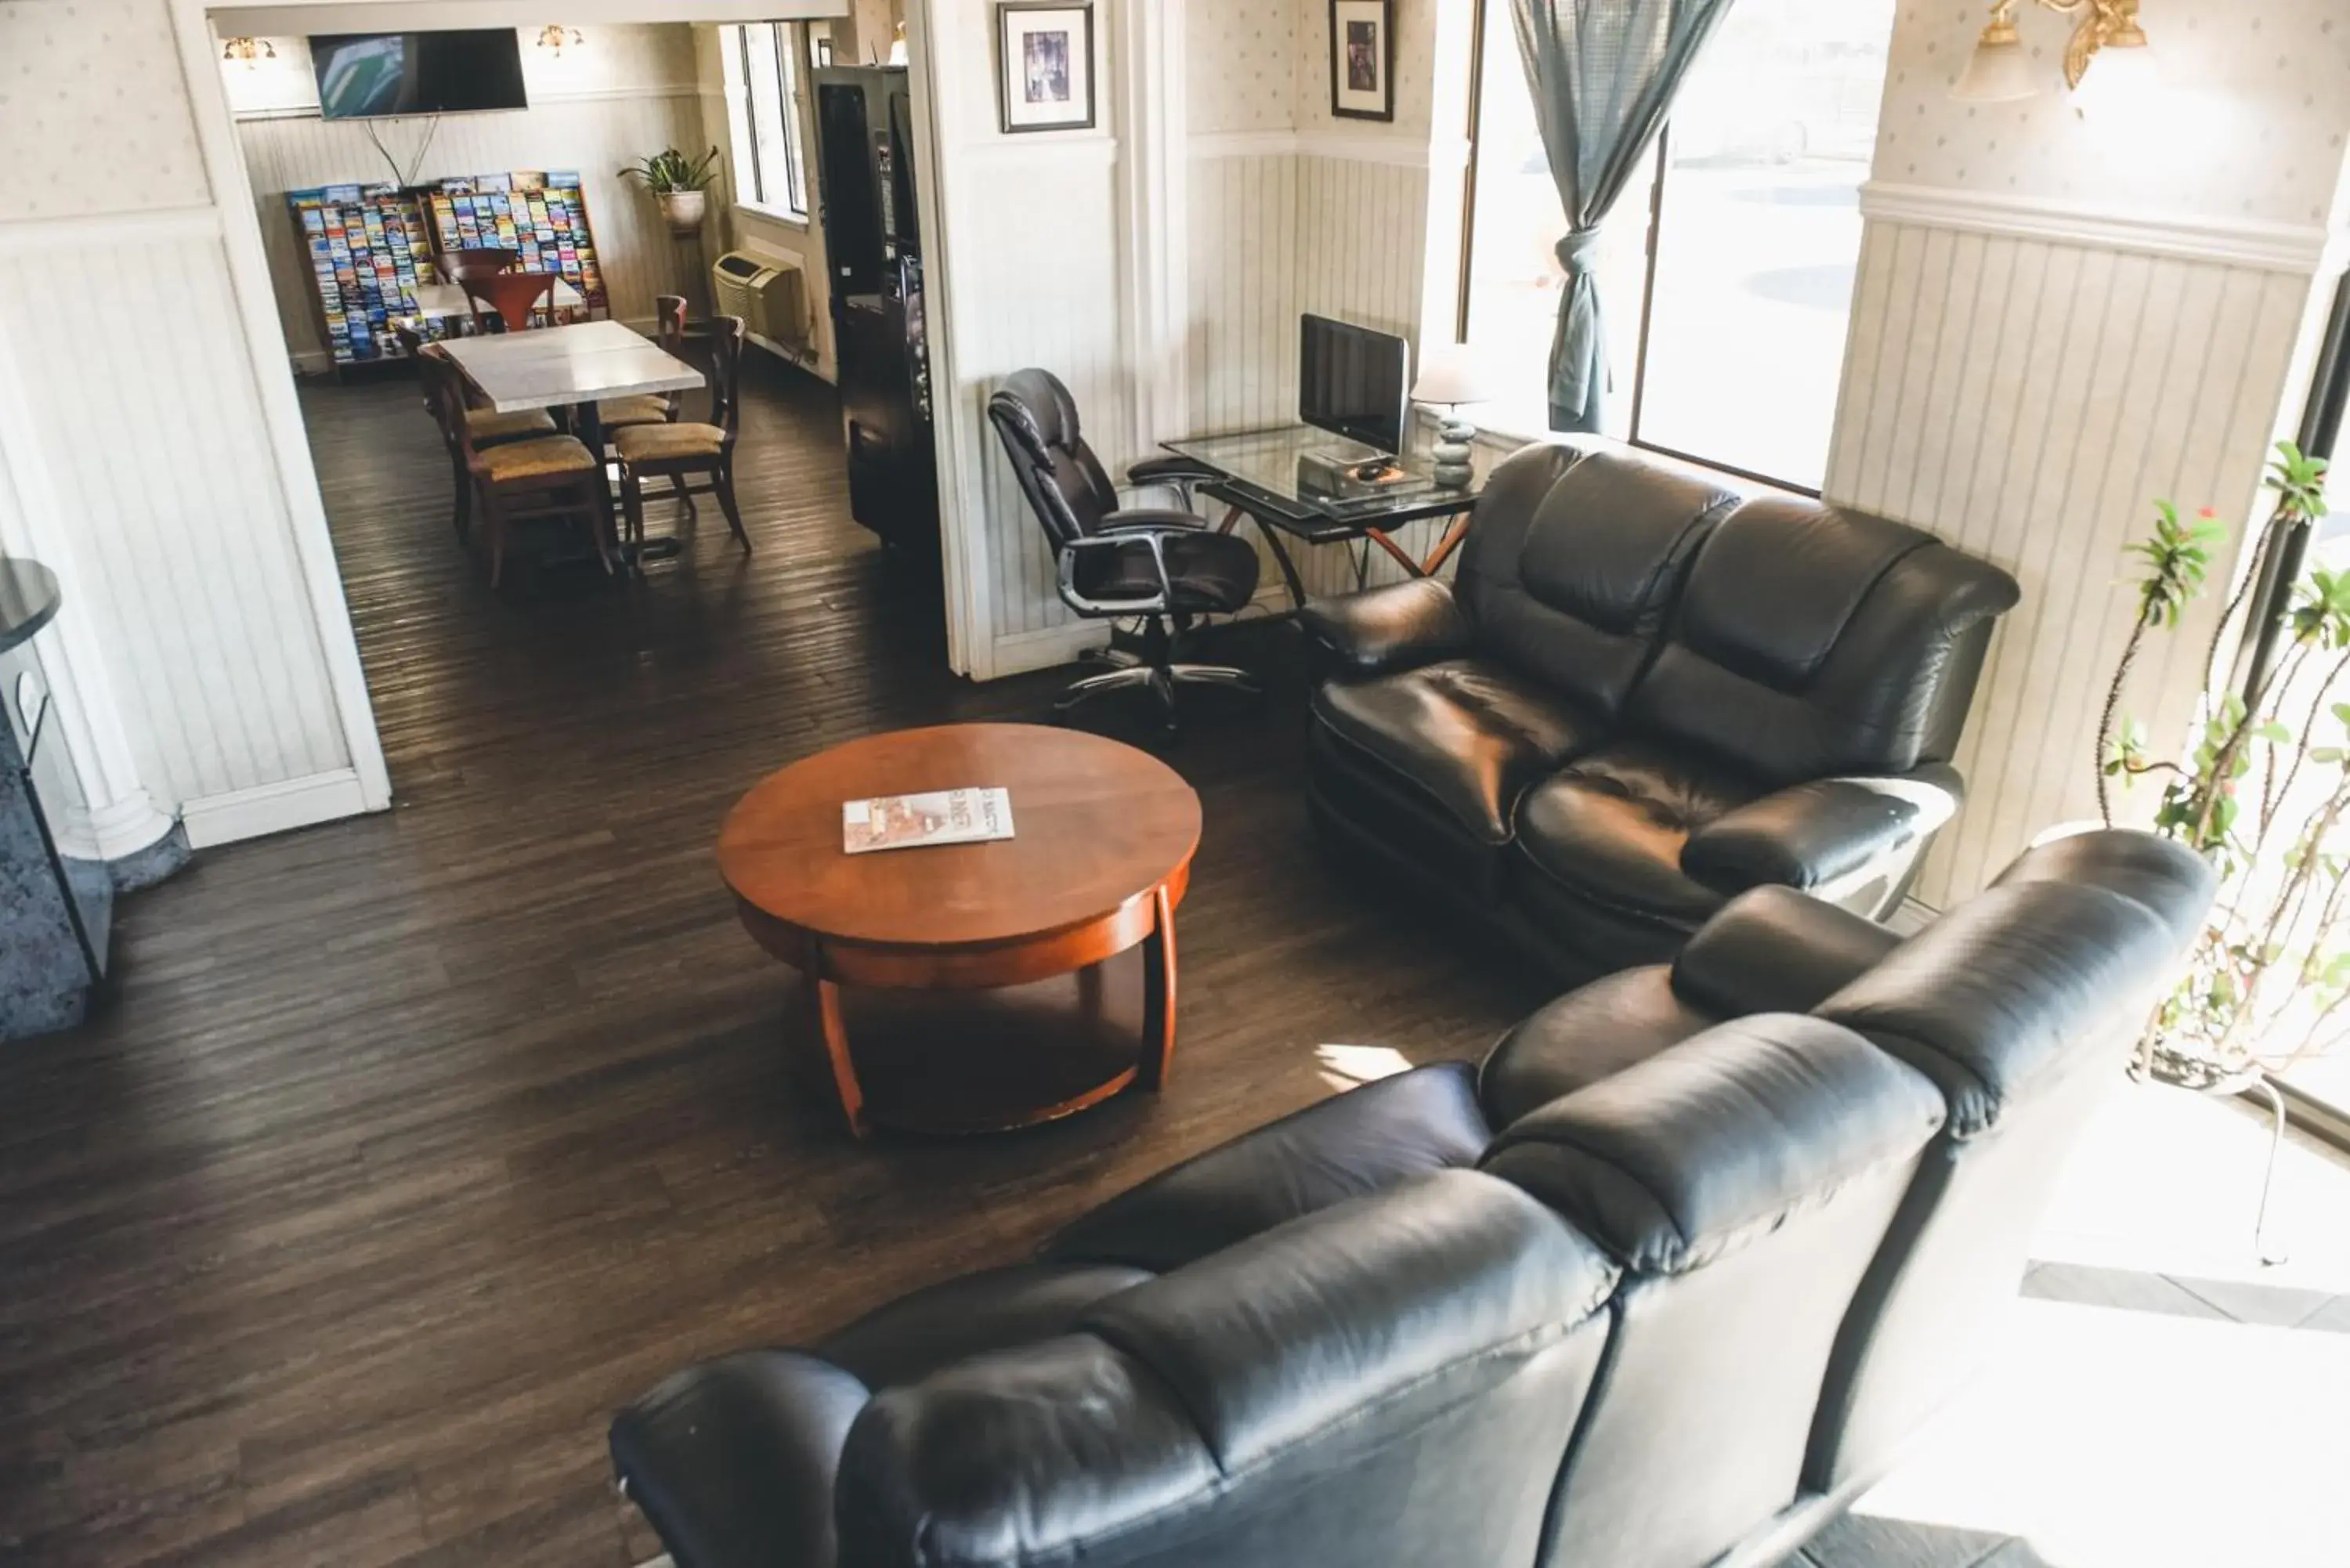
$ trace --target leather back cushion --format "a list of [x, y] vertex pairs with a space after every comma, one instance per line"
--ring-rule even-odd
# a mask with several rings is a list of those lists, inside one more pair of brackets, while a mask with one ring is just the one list
[[1862, 1174], [1912, 1159], [1943, 1121], [1944, 1108], [1931, 1084], [1845, 1028], [1801, 1014], [1759, 1014], [1718, 1025], [1526, 1115], [1502, 1131], [1481, 1168], [1521, 1185], [1561, 1212], [1636, 1273], [1687, 1273], [1754, 1243]]
[[1304, 1216], [1098, 1303], [1064, 1336], [978, 1355], [876, 1397], [857, 1419], [844, 1448], [837, 1496], [842, 1561], [877, 1565], [1194, 1562], [1257, 1568], [1324, 1561], [1405, 1568], [1442, 1561], [1531, 1561], [1552, 1479], [1596, 1367], [1615, 1270], [1592, 1244], [1523, 1192], [1475, 1172], [1449, 1169]]
[[1013, 373], [989, 400], [988, 412], [1002, 439], [1014, 476], [1049, 536], [1058, 545], [1096, 532], [1101, 518], [1118, 505], [1115, 486], [1082, 437], [1077, 410], [1066, 385], [1049, 372], [1031, 368]]
[[[1992, 888], [1942, 917], [1816, 1008], [1816, 1015], [1860, 1033], [1931, 1077], [1949, 1099], [1950, 1135], [1966, 1139], [1992, 1129], [2012, 1106], [2061, 1077], [2069, 1060], [2118, 1021], [2131, 1033], [2165, 982], [2212, 895], [2211, 872], [2184, 847], [2142, 834], [2115, 832], [2066, 840], [2027, 855]], [[2039, 873], [2062, 868], [2078, 879], [2059, 880]]]
[[1694, 563], [1663, 649], [1630, 699], [1627, 717], [1635, 727], [1721, 753], [1779, 784], [1849, 772], [1900, 773], [1937, 757], [1943, 680], [1972, 629], [2015, 603], [2017, 587], [2006, 574], [1900, 524], [1796, 497], [1772, 495], [1745, 503], [1716, 527]]
[[1563, 443], [1538, 443], [1515, 454], [1495, 470], [1481, 500], [1460, 567], [1457, 592], [1472, 622], [1481, 651], [1613, 717], [1654, 652], [1690, 564], [1718, 521], [1736, 504], [1736, 494], [1694, 469], [1614, 449], [1588, 452]]
[[1484, 1168], [1529, 1187], [1627, 1265], [1613, 1305], [1617, 1323], [1599, 1389], [1568, 1454], [1543, 1561], [1626, 1568], [1685, 1568], [1710, 1562], [1793, 1501], [1826, 1363], [1848, 1304], [1943, 1110], [1931, 1084], [1846, 1030], [1802, 1015], [1760, 1014], [1710, 1029], [1527, 1116], [1503, 1132]]

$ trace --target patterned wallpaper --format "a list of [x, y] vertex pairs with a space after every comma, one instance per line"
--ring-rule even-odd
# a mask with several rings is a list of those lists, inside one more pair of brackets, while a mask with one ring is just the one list
[[0, 0], [0, 220], [61, 217], [204, 204], [211, 199], [190, 104], [164, 0]]
[[2072, 22], [2027, 5], [2018, 25], [2050, 89], [2020, 104], [1965, 104], [1948, 97], [1990, 9], [1984, 0], [1905, 0], [1895, 33], [1875, 174], [1878, 181], [2284, 224], [2324, 223], [2334, 203], [2350, 131], [2350, 6], [2342, 0], [2230, 0], [2224, 6], [2185, 0], [2144, 0], [2141, 17], [2163, 80], [2147, 102], [2100, 97], [2102, 60], [2093, 64], [2082, 95], [2064, 91], [2060, 60]]
[[1191, 0], [1187, 15], [1190, 130], [1193, 135], [1291, 130], [1295, 123], [1295, 65], [1302, 0]]

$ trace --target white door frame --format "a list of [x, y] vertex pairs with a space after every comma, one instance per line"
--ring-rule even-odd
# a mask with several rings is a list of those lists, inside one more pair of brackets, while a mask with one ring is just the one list
[[[220, 12], [243, 26], [316, 25], [321, 11], [349, 26], [536, 25], [545, 10], [543, 0], [315, 0], [300, 6], [258, 8], [212, 0], [170, 0], [170, 13], [220, 226], [243, 338], [250, 355], [269, 442], [348, 749], [366, 810], [382, 810], [391, 803], [390, 782], [292, 373], [289, 348], [278, 317], [255, 199], [219, 67], [212, 16]], [[950, 665], [958, 673], [985, 677], [972, 655], [991, 646], [972, 562], [983, 560], [983, 516], [966, 505], [950, 456], [961, 410], [942, 398], [937, 423]], [[931, 70], [926, 62], [927, 7], [918, 0], [909, 7], [916, 120], [927, 167], [919, 186], [926, 239], [941, 258], [928, 265], [933, 387], [954, 387], [943, 244]], [[657, 0], [571, 0], [566, 16], [574, 23], [608, 24], [822, 18], [848, 14], [848, 0], [691, 0], [690, 6]]]

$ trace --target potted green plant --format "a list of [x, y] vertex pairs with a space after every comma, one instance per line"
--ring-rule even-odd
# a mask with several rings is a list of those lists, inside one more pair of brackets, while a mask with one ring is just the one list
[[[2181, 981], [2151, 1017], [2137, 1059], [2142, 1076], [2214, 1092], [2241, 1092], [2310, 1056], [2337, 1047], [2350, 1032], [2350, 574], [2312, 568], [2296, 581], [2278, 630], [2278, 652], [2248, 691], [2221, 669], [2221, 653], [2257, 633], [2250, 573], [2233, 594], [2205, 652], [2205, 691], [2186, 745], [2178, 754], [2158, 755], [2143, 726], [2122, 711], [2131, 675], [2150, 639], [2177, 632], [2189, 605], [2203, 593], [2213, 555], [2227, 531], [2210, 511], [2185, 520], [2170, 504], [2159, 503], [2153, 535], [2128, 548], [2144, 571], [2137, 585], [2138, 613], [2107, 689], [2096, 740], [2099, 812], [2108, 826], [2115, 820], [2116, 787], [2159, 781], [2149, 826], [2205, 856], [2220, 877], [2219, 897]], [[2265, 481], [2276, 501], [2254, 559], [2276, 560], [2288, 537], [2323, 515], [2326, 464], [2281, 442]]]
[[619, 171], [621, 177], [637, 179], [654, 195], [671, 234], [681, 239], [698, 234], [706, 216], [709, 187], [715, 182], [719, 153], [714, 145], [699, 158], [690, 158], [673, 145]]

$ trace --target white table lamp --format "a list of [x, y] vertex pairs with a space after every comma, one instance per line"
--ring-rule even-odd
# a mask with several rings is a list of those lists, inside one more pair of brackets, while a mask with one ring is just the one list
[[1477, 433], [1475, 426], [1459, 416], [1460, 405], [1485, 401], [1492, 396], [1482, 360], [1467, 344], [1430, 345], [1421, 354], [1419, 378], [1410, 394], [1414, 400], [1445, 409], [1433, 454], [1435, 462], [1432, 477], [1439, 485], [1454, 488], [1467, 487], [1473, 476], [1471, 444]]

